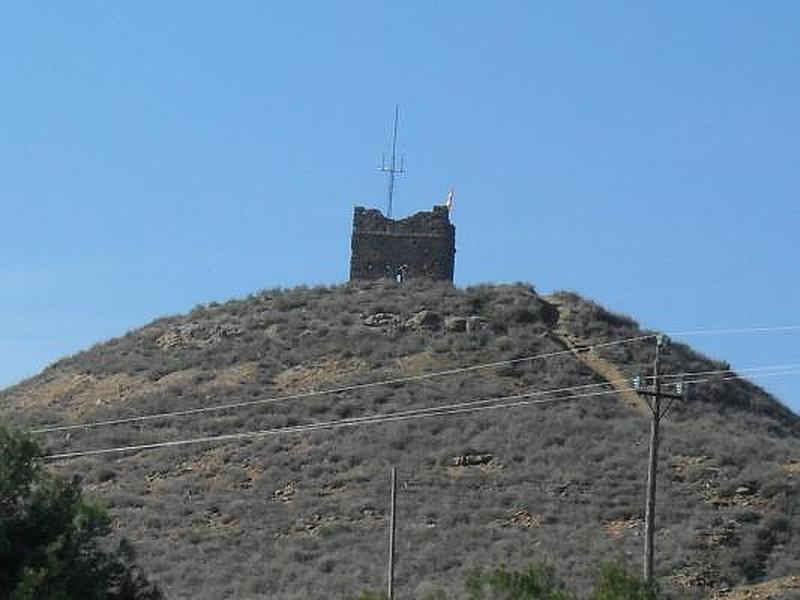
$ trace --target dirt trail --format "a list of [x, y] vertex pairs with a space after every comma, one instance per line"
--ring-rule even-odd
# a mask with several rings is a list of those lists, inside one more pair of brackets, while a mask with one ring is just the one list
[[569, 330], [570, 316], [571, 309], [554, 297], [550, 296], [546, 300], [557, 308], [559, 316], [557, 326], [552, 332], [569, 349], [575, 354], [576, 358], [611, 385], [626, 406], [643, 414], [650, 415], [650, 410], [646, 402], [631, 387], [630, 378], [613, 363], [601, 357], [588, 342]]
[[729, 594], [722, 596], [715, 596], [714, 600], [718, 599], [731, 600], [790, 600], [800, 598], [800, 576], [790, 576], [772, 580], [757, 584], [736, 588]]

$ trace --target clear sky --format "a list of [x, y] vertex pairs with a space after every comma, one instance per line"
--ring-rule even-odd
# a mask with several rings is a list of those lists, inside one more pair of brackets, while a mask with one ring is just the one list
[[[450, 185], [456, 187], [457, 284], [527, 281], [543, 292], [569, 288], [661, 330], [800, 324], [798, 189], [800, 185], [800, 2], [634, 2], [468, 2], [36, 2], [5, 0], [0, 6], [0, 387], [35, 373], [47, 363], [162, 316], [269, 287], [343, 282], [347, 277], [353, 204], [384, 206], [385, 182], [375, 170], [388, 148], [394, 104], [401, 104], [399, 145], [409, 170], [397, 183], [395, 214], [411, 213], [442, 201]], [[740, 367], [800, 362], [800, 332], [739, 336], [709, 336], [688, 340], [702, 351]], [[800, 412], [800, 376], [765, 381], [784, 402]]]

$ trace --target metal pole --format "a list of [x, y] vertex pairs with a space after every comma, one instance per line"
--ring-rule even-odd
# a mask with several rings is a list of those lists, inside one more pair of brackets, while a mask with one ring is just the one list
[[396, 170], [396, 147], [399, 113], [399, 105], [396, 105], [394, 125], [393, 133], [391, 162], [389, 170], [389, 181], [388, 198], [387, 217], [392, 218], [393, 199], [393, 195]]
[[650, 440], [645, 521], [644, 560], [643, 571], [644, 579], [647, 586], [653, 588], [654, 540], [656, 485], [660, 420], [661, 416], [660, 407], [661, 392], [660, 385], [660, 353], [663, 340], [659, 335], [656, 339], [655, 357], [653, 367], [653, 392], [651, 406], [652, 418]]
[[393, 199], [396, 175], [405, 173], [404, 162], [402, 155], [398, 166], [397, 153], [397, 139], [399, 119], [399, 103], [395, 107], [395, 115], [393, 127], [392, 144], [392, 148], [388, 166], [386, 163], [385, 156], [382, 157], [381, 166], [379, 170], [383, 173], [388, 174], [388, 202], [386, 212], [387, 218], [392, 218], [393, 208]]
[[394, 600], [394, 594], [393, 590], [394, 576], [395, 546], [396, 512], [396, 467], [391, 467], [391, 493], [390, 516], [389, 539], [388, 564], [388, 574], [387, 578], [388, 592], [388, 600]]

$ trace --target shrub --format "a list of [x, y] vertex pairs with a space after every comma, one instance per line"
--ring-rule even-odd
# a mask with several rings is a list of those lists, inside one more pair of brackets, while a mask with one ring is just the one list
[[527, 570], [519, 572], [506, 570], [502, 565], [490, 572], [486, 573], [479, 569], [474, 570], [468, 577], [465, 586], [469, 600], [567, 600], [571, 597], [564, 591], [562, 585], [556, 578], [551, 567], [541, 566], [530, 566]]
[[613, 563], [603, 563], [598, 570], [593, 591], [589, 596], [589, 600], [655, 600], [656, 592], [649, 589], [643, 580], [636, 576], [630, 574], [620, 565]]
[[385, 600], [388, 596], [384, 593], [380, 593], [367, 590], [360, 593], [354, 600]]

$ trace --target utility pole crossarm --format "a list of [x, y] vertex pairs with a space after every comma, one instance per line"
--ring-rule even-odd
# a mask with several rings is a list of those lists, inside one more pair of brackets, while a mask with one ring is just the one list
[[684, 394], [677, 393], [663, 392], [657, 392], [653, 390], [636, 390], [640, 395], [654, 397], [657, 395], [662, 398], [666, 398], [678, 400], [681, 400], [685, 398]]
[[688, 386], [684, 381], [680, 381], [674, 384], [675, 392], [664, 391], [659, 380], [657, 387], [654, 380], [654, 386], [647, 388], [643, 387], [642, 383], [645, 378], [638, 376], [633, 379], [633, 388], [640, 396], [644, 397], [647, 403], [652, 407], [652, 401], [657, 396], [662, 399], [667, 399], [671, 400], [670, 407], [675, 400], [687, 400]]

